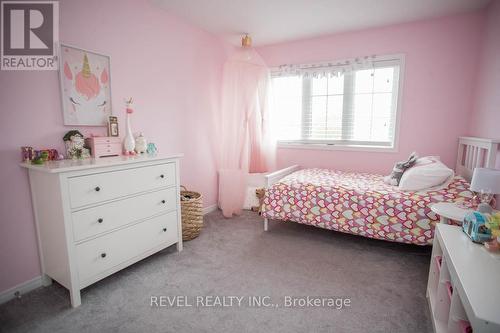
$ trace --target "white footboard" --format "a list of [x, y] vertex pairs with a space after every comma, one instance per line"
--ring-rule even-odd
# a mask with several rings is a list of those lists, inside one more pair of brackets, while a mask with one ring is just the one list
[[[288, 175], [300, 169], [299, 165], [292, 165], [292, 166], [279, 170], [278, 170], [267, 175], [265, 175], [265, 184], [266, 188], [268, 188], [279, 181], [279, 180]], [[264, 230], [267, 231], [268, 229], [268, 220], [266, 217], [264, 220]]]
[[265, 184], [266, 188], [270, 187], [272, 185], [277, 182], [284, 177], [300, 169], [299, 165], [292, 165], [292, 166], [282, 169], [276, 171], [271, 173], [264, 176], [265, 178]]

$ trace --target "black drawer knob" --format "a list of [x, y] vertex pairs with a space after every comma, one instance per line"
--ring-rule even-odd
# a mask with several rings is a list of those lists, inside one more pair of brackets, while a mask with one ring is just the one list
[[162, 174], [161, 173], [160, 178], [164, 178], [164, 175]]
[[105, 258], [106, 257], [106, 253], [101, 253], [101, 258]]
[[163, 232], [166, 232], [167, 230], [166, 226], [164, 229], [163, 227]]
[[97, 186], [96, 188], [95, 186], [95, 191], [98, 192], [101, 190], [99, 186]]
[[164, 204], [167, 202], [164, 200], [162, 200], [161, 203]]
[[98, 221], [98, 223], [102, 223], [103, 222], [103, 218], [99, 218]]

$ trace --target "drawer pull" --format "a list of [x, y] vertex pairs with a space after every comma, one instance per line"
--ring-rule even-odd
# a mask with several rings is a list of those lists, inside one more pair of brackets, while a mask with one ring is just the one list
[[103, 218], [99, 218], [98, 221], [98, 223], [102, 223], [103, 222]]
[[106, 253], [101, 253], [101, 258], [105, 258], [106, 257]]
[[95, 191], [98, 192], [101, 190], [99, 186], [97, 186], [96, 188], [95, 186]]
[[163, 232], [166, 232], [167, 230], [166, 226], [164, 229], [163, 227]]
[[161, 203], [164, 204], [167, 202], [164, 200], [162, 200]]
[[161, 173], [160, 178], [164, 178], [164, 175], [162, 174]]

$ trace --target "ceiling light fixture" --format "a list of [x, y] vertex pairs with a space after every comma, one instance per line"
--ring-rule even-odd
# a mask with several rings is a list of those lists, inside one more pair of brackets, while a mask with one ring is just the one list
[[251, 37], [247, 34], [244, 34], [246, 35], [242, 37], [241, 41], [242, 47], [251, 47], [252, 45], [252, 41]]

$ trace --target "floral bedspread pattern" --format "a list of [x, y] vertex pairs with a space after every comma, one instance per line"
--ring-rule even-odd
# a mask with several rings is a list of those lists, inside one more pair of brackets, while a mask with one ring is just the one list
[[425, 192], [405, 192], [383, 182], [383, 176], [374, 174], [345, 172], [322, 169], [304, 169], [287, 176], [266, 190], [261, 212], [264, 218], [296, 222], [377, 239], [421, 245], [431, 244], [434, 233], [434, 225], [440, 218], [429, 208], [436, 202], [459, 202], [470, 207], [473, 195], [469, 188], [469, 184], [461, 177], [456, 176], [448, 187], [441, 190]]

